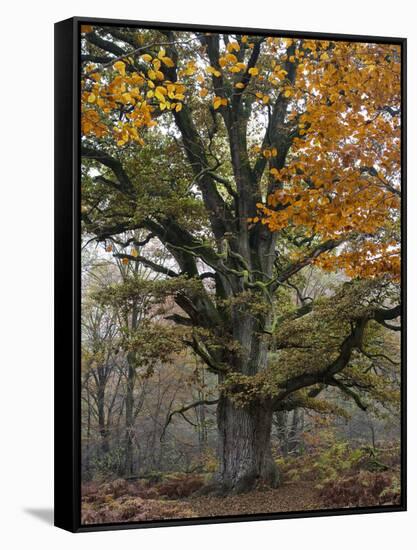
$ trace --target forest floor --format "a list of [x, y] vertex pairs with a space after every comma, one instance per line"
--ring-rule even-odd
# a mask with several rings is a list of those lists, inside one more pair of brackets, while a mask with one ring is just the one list
[[195, 497], [190, 497], [187, 501], [188, 507], [199, 517], [209, 517], [214, 516], [258, 514], [301, 511], [327, 508], [326, 507], [313, 483], [309, 482], [299, 482], [289, 482], [283, 483], [278, 489], [260, 490], [256, 490], [245, 494], [220, 497], [209, 496]]
[[[370, 506], [399, 505], [401, 496], [400, 469], [394, 454], [390, 460], [388, 453], [384, 458], [385, 465], [380, 462], [371, 461], [366, 455], [361, 462], [339, 471], [332, 468], [319, 472], [314, 468], [314, 464], [293, 461], [292, 470], [284, 471], [282, 484], [276, 489], [260, 488], [244, 494], [219, 496], [212, 494], [202, 496], [211, 474], [187, 474], [178, 472], [166, 473], [157, 472], [151, 477], [125, 480], [121, 478], [108, 481], [89, 480], [82, 484], [82, 524], [91, 524], [152, 521], [171, 519], [201, 518], [219, 516], [235, 516]], [[296, 476], [290, 475], [295, 470]], [[294, 465], [299, 466], [294, 470]]]
[[244, 494], [223, 496], [201, 496], [196, 493], [188, 496], [182, 495], [174, 495], [162, 497], [154, 493], [154, 489], [145, 489], [134, 482], [127, 484], [122, 479], [110, 483], [98, 485], [94, 483], [85, 484], [83, 488], [82, 509], [82, 523], [87, 524], [132, 521], [143, 521], [168, 519], [259, 514], [315, 510], [326, 508], [318, 490], [314, 486], [314, 482], [284, 482], [278, 489], [259, 489]]

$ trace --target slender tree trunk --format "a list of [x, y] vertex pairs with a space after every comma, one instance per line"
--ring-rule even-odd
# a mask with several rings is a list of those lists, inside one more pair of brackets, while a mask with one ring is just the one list
[[107, 428], [105, 416], [105, 386], [100, 385], [97, 390], [97, 399], [98, 419], [99, 431], [101, 439], [101, 450], [103, 454], [109, 453], [109, 432]]
[[[130, 476], [134, 474], [133, 437], [134, 439], [134, 393], [135, 369], [129, 363], [128, 372], [125, 406], [126, 404], [125, 415], [125, 476]], [[129, 358], [128, 361], [130, 363]]]
[[[135, 471], [134, 464], [134, 426], [135, 422], [134, 401], [134, 395], [136, 380], [136, 357], [134, 352], [130, 351], [127, 355], [127, 361], [128, 365], [125, 403], [126, 407], [125, 412], [125, 476], [128, 477], [134, 475]], [[131, 330], [135, 331], [138, 327], [139, 314], [138, 305], [135, 303], [132, 310], [131, 325]], [[138, 270], [138, 263], [135, 267], [136, 274]]]

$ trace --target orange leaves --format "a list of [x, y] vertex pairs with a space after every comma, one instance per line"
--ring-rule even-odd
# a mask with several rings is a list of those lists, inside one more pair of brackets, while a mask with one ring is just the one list
[[326, 253], [319, 256], [314, 262], [317, 266], [326, 271], [333, 271], [337, 269], [343, 270], [348, 277], [373, 278], [383, 275], [398, 283], [401, 275], [401, 260], [399, 246], [391, 247], [384, 243], [363, 242], [361, 245], [348, 245], [337, 254], [331, 253]]
[[[377, 105], [395, 105], [395, 112], [399, 111], [399, 95], [400, 85], [394, 59], [398, 59], [398, 52], [387, 53], [394, 47], [383, 45], [355, 44], [305, 41], [303, 57], [296, 49], [294, 56], [298, 64], [296, 82], [290, 86], [285, 75], [281, 83], [276, 77], [281, 63], [271, 63], [273, 70], [267, 81], [279, 88], [283, 97], [294, 98], [287, 120], [299, 131], [292, 143], [291, 156], [283, 168], [271, 168], [270, 174], [281, 188], [271, 194], [259, 209], [261, 221], [273, 231], [288, 230], [322, 239], [344, 238], [356, 243], [355, 248], [346, 246], [336, 254], [320, 256], [316, 263], [323, 269], [342, 269], [350, 277], [373, 277], [383, 273], [397, 281], [399, 274], [399, 251], [395, 240], [388, 245], [388, 237], [395, 233], [399, 220], [400, 199], [391, 189], [399, 190], [400, 176], [400, 129], [399, 118], [381, 114]], [[302, 109], [297, 103], [300, 98], [303, 102]], [[257, 91], [257, 98], [261, 101], [261, 93]]]
[[107, 126], [101, 122], [100, 117], [96, 110], [90, 108], [86, 108], [82, 110], [81, 123], [81, 130], [84, 135], [93, 135], [100, 138], [104, 136], [107, 132]]

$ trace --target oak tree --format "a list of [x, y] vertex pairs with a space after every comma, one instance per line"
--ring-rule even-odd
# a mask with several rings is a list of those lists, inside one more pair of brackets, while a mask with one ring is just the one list
[[[219, 445], [215, 487], [222, 491], [246, 491], [259, 483], [276, 486], [279, 475], [269, 447], [273, 413], [301, 407], [327, 408], [320, 395], [326, 386], [335, 387], [364, 408], [361, 393], [382, 391], [377, 373], [369, 374], [369, 357], [383, 352], [369, 352], [374, 330], [397, 331], [400, 311], [398, 291], [400, 272], [400, 89], [401, 69], [398, 45], [148, 29], [82, 27], [82, 219], [84, 231], [113, 253], [112, 242], [124, 243], [119, 257], [125, 263], [141, 263], [161, 274], [179, 309], [169, 319], [188, 330], [185, 340], [210, 371], [218, 376], [219, 397], [216, 401]], [[339, 286], [320, 301], [301, 295], [297, 281], [307, 267], [342, 274]], [[166, 255], [161, 263], [147, 253], [150, 242], [157, 242]], [[125, 238], [138, 229], [143, 239]]]

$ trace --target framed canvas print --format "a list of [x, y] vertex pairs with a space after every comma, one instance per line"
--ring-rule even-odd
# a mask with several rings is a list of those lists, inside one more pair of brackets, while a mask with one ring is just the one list
[[55, 524], [68, 530], [81, 531], [405, 510], [405, 210], [404, 206], [406, 39], [97, 19], [75, 18], [55, 24], [56, 198]]

